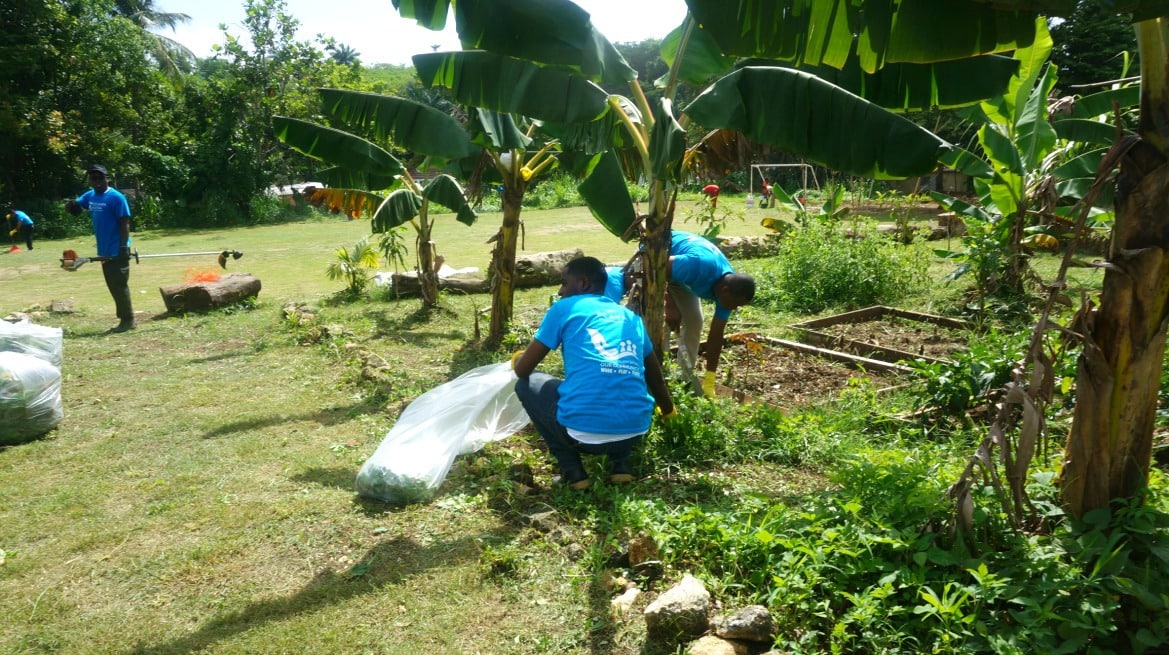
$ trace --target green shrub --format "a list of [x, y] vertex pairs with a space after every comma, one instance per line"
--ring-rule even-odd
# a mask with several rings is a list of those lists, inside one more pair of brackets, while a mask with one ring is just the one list
[[892, 303], [925, 286], [929, 256], [917, 245], [903, 246], [872, 230], [854, 236], [846, 234], [835, 221], [810, 220], [806, 225], [791, 233], [781, 245], [779, 256], [757, 276], [758, 290], [754, 304], [772, 310], [810, 314], [834, 307], [856, 307]]
[[529, 187], [524, 194], [523, 206], [536, 209], [552, 209], [579, 206], [585, 204], [577, 189], [578, 181], [567, 175], [560, 174], [545, 178], [538, 178], [537, 183]]

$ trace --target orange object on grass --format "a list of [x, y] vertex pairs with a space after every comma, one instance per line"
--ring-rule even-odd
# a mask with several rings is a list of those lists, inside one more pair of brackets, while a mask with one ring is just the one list
[[222, 276], [218, 271], [212, 270], [206, 270], [188, 269], [185, 273], [184, 277], [186, 282], [211, 282], [218, 281]]

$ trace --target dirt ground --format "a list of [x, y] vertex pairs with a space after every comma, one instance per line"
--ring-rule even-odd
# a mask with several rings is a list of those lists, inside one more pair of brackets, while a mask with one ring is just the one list
[[967, 347], [967, 335], [962, 331], [929, 323], [893, 316], [887, 316], [876, 320], [854, 323], [845, 323], [815, 328], [815, 331], [840, 339], [855, 341], [937, 359], [946, 359], [952, 354]]
[[722, 357], [730, 365], [725, 367], [728, 377], [719, 379], [727, 386], [785, 411], [828, 401], [833, 398], [855, 378], [871, 380], [879, 387], [894, 386], [903, 380], [895, 374], [877, 371], [865, 371], [850, 367], [843, 363], [757, 342], [727, 344]]

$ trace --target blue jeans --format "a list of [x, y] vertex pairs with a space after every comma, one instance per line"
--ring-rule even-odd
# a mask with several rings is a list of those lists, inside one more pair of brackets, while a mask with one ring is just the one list
[[516, 394], [536, 429], [547, 445], [550, 452], [557, 461], [563, 478], [569, 481], [575, 481], [586, 477], [580, 455], [584, 453], [607, 455], [612, 469], [619, 472], [628, 472], [632, 450], [644, 435], [602, 444], [586, 444], [573, 439], [557, 419], [560, 379], [541, 372], [533, 372], [528, 379], [520, 378], [515, 385]]

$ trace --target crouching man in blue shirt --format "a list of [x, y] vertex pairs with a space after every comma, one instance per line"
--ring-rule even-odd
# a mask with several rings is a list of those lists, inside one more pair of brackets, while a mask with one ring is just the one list
[[[611, 482], [622, 483], [634, 480], [630, 459], [632, 451], [651, 426], [655, 403], [667, 419], [675, 414], [675, 409], [658, 360], [641, 318], [604, 295], [607, 277], [604, 265], [594, 257], [581, 257], [568, 262], [562, 273], [561, 299], [550, 307], [529, 346], [512, 357], [512, 365], [518, 378], [515, 391], [533, 423], [559, 465], [561, 482], [574, 489], [586, 489], [590, 484], [581, 459], [581, 453], [608, 455]], [[534, 370], [539, 363], [555, 348], [561, 348], [564, 362], [564, 380]]]

